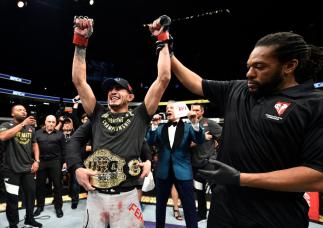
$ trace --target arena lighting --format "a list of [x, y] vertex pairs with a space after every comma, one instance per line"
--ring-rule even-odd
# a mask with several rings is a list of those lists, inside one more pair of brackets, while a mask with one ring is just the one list
[[27, 1], [19, 0], [18, 0], [17, 4], [18, 8], [22, 8], [26, 6], [27, 5]]
[[91, 5], [95, 4], [94, 3], [94, 0], [90, 0], [89, 3]]

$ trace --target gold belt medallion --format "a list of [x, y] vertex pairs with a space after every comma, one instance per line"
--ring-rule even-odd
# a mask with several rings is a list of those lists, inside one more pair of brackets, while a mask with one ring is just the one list
[[139, 165], [139, 160], [135, 159], [133, 160], [132, 160], [128, 162], [129, 174], [132, 176], [137, 176], [139, 175], [141, 171], [141, 167]]
[[110, 151], [106, 149], [99, 149], [91, 155], [84, 161], [85, 167], [92, 170], [97, 171], [97, 175], [91, 177], [91, 183], [93, 187], [100, 188], [111, 188], [117, 186], [122, 182], [126, 180], [126, 175], [123, 169], [126, 161], [119, 156], [114, 154]]

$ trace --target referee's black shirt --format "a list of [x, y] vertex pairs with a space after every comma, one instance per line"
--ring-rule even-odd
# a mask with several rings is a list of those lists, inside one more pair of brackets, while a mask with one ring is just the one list
[[[203, 92], [206, 98], [218, 105], [224, 116], [224, 126], [222, 134], [222, 140], [218, 154], [218, 159], [223, 162], [234, 167], [240, 171], [248, 173], [267, 172], [299, 166], [305, 166], [323, 172], [323, 92], [313, 88], [313, 80], [266, 97], [257, 98], [249, 94], [246, 81], [233, 81], [219, 82], [203, 80]], [[303, 197], [303, 193], [280, 192], [243, 187], [219, 186], [214, 190], [218, 193], [218, 198], [232, 214], [230, 216], [237, 217], [245, 221], [254, 221], [262, 227], [301, 227], [308, 222], [307, 211], [308, 207]]]

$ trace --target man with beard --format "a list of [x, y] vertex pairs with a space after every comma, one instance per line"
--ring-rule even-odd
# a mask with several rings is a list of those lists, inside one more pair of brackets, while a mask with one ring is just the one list
[[39, 150], [35, 135], [35, 131], [33, 126], [36, 122], [35, 118], [32, 116], [27, 117], [27, 113], [25, 107], [21, 105], [14, 105], [11, 110], [11, 114], [14, 119], [10, 122], [5, 122], [0, 125], [0, 139], [4, 145], [4, 166], [2, 172], [4, 180], [6, 192], [6, 214], [10, 228], [18, 228], [17, 224], [19, 223], [18, 200], [19, 189], [21, 185], [25, 198], [26, 214], [24, 223], [28, 226], [38, 227], [42, 227], [42, 224], [36, 222], [33, 216], [36, 186], [35, 185], [35, 174], [39, 167]]
[[203, 96], [216, 103], [220, 107], [225, 120], [222, 137], [217, 159], [210, 161], [211, 170], [202, 172], [204, 176], [216, 183], [212, 193], [211, 207], [208, 218], [208, 227], [309, 227], [308, 206], [303, 196], [305, 191], [323, 191], [323, 142], [321, 138], [323, 134], [323, 93], [314, 88], [313, 80], [322, 67], [323, 63], [323, 49], [307, 44], [301, 35], [289, 32], [281, 32], [266, 35], [257, 42], [248, 59], [247, 81], [213, 81], [204, 79], [184, 66], [174, 55], [171, 59], [172, 70], [184, 86], [194, 93]]
[[158, 76], [149, 89], [142, 104], [133, 110], [129, 110], [129, 104], [134, 98], [133, 90], [127, 80], [120, 78], [108, 78], [103, 82], [102, 87], [107, 96], [109, 111], [97, 102], [93, 92], [86, 80], [86, 63], [85, 59], [87, 42], [93, 30], [93, 20], [86, 17], [79, 17], [75, 19], [73, 41], [75, 48], [72, 71], [72, 79], [80, 97], [84, 109], [92, 122], [92, 143], [93, 153], [85, 161], [86, 169], [77, 165], [73, 167], [78, 181], [85, 189], [89, 191], [87, 201], [87, 215], [84, 221], [84, 227], [143, 227], [143, 216], [141, 211], [136, 188], [138, 178], [149, 175], [151, 167], [151, 161], [139, 162], [140, 153], [144, 140], [145, 134], [152, 116], [157, 109], [161, 98], [169, 83], [171, 77], [170, 66], [170, 55], [168, 49], [168, 33], [167, 28], [159, 23], [159, 31], [156, 35], [158, 42], [159, 57], [157, 66]]

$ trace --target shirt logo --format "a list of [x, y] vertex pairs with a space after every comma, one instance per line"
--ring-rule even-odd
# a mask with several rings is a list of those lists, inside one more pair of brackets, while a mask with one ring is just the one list
[[15, 137], [15, 140], [20, 144], [25, 145], [29, 143], [32, 138], [32, 133], [30, 132], [20, 132], [22, 131], [18, 132], [17, 133]]
[[278, 101], [275, 105], [276, 106], [274, 106], [276, 110], [278, 115], [280, 116], [284, 115], [283, 114], [291, 104], [292, 103]]
[[122, 130], [126, 129], [132, 123], [131, 118], [135, 115], [130, 111], [126, 113], [121, 115], [108, 112], [101, 115], [101, 120], [103, 125], [109, 134], [113, 134]]

